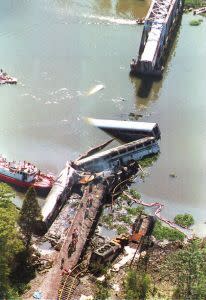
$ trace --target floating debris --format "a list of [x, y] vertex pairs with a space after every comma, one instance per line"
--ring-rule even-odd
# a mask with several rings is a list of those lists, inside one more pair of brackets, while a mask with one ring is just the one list
[[105, 88], [106, 87], [102, 84], [97, 84], [99, 85], [96, 85], [92, 88], [91, 88], [87, 94], [88, 96], [91, 95], [95, 94], [96, 93]]

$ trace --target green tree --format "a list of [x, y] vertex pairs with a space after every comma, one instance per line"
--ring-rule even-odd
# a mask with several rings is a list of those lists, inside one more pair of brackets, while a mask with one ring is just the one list
[[142, 300], [146, 299], [148, 294], [150, 290], [151, 285], [151, 281], [150, 277], [147, 273], [143, 272], [138, 272], [135, 270], [129, 270], [127, 273], [126, 277], [125, 288], [125, 299], [130, 300]]
[[167, 274], [166, 274], [176, 287], [176, 289], [174, 297], [178, 299], [186, 299], [191, 300], [195, 299], [198, 300], [202, 299], [206, 299], [206, 248], [200, 240], [196, 239], [191, 242], [185, 249], [180, 250], [173, 254], [167, 259], [165, 268]]
[[21, 239], [20, 233], [17, 226], [18, 212], [11, 200], [14, 194], [11, 188], [5, 184], [0, 183], [0, 299], [9, 298], [11, 299], [12, 288], [11, 288], [9, 280], [9, 276], [13, 267], [16, 255], [23, 250], [23, 243]]
[[97, 290], [94, 297], [94, 300], [104, 300], [108, 299], [108, 298], [110, 295], [109, 287], [107, 282], [102, 282], [104, 283], [98, 283], [97, 286]]
[[31, 240], [32, 234], [35, 230], [38, 222], [42, 219], [40, 207], [38, 203], [35, 189], [32, 187], [30, 187], [27, 192], [20, 212], [19, 223], [20, 226], [25, 237], [26, 247], [28, 248], [30, 244]]
[[15, 197], [15, 195], [12, 189], [11, 188], [11, 187], [4, 183], [0, 183], [0, 207], [2, 208], [6, 208], [13, 207], [13, 203], [12, 203], [11, 199]]

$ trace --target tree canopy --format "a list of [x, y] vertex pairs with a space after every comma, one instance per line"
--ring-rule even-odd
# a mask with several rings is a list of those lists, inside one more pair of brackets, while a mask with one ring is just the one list
[[37, 222], [42, 219], [41, 214], [41, 210], [38, 203], [35, 189], [31, 186], [26, 193], [20, 213], [19, 224], [25, 237], [26, 245], [28, 247], [30, 243], [32, 234], [34, 232]]
[[170, 256], [167, 260], [166, 264], [167, 276], [169, 276], [172, 283], [176, 285], [176, 289], [174, 297], [178, 299], [186, 299], [191, 300], [195, 299], [197, 300], [206, 299], [206, 247], [204, 243], [197, 239], [191, 242], [186, 248], [178, 251]]
[[4, 183], [0, 183], [0, 207], [3, 208], [14, 207], [12, 201], [11, 201], [15, 196], [15, 195], [12, 189], [11, 188], [11, 187]]
[[7, 297], [9, 297], [11, 288], [10, 289], [9, 277], [16, 254], [23, 250], [23, 243], [17, 225], [18, 212], [11, 200], [14, 196], [12, 189], [7, 185], [3, 183], [0, 183], [0, 299]]
[[192, 225], [194, 224], [194, 219], [192, 215], [190, 214], [179, 214], [177, 215], [176, 215], [174, 219], [175, 223], [183, 227], [187, 228]]
[[147, 299], [147, 297], [149, 293], [151, 285], [151, 279], [149, 275], [147, 273], [143, 272], [138, 272], [138, 271], [134, 269], [130, 269], [127, 273], [126, 277], [125, 286], [125, 299], [130, 300], [142, 300]]

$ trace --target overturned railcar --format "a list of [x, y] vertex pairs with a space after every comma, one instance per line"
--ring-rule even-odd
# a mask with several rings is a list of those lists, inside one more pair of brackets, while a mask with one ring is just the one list
[[110, 135], [122, 141], [127, 143], [133, 141], [138, 140], [145, 137], [153, 137], [157, 140], [160, 139], [161, 135], [160, 129], [157, 123], [130, 121], [112, 120], [100, 119], [88, 118], [88, 122], [104, 131]]
[[150, 155], [159, 153], [160, 149], [158, 144], [154, 137], [149, 137], [138, 140], [128, 143], [129, 144], [119, 146], [112, 149], [103, 151], [101, 152], [82, 159], [75, 162], [77, 168], [95, 172], [100, 172], [108, 169], [113, 170], [118, 167], [123, 165], [127, 165], [129, 161], [134, 160], [139, 160], [145, 157]]
[[142, 251], [148, 248], [150, 245], [151, 244], [150, 237], [153, 231], [155, 225], [156, 219], [154, 216], [144, 214], [140, 214], [136, 219], [132, 226], [132, 232], [129, 239], [130, 242], [138, 243], [140, 246], [140, 251]]
[[91, 270], [94, 271], [100, 271], [102, 267], [109, 263], [113, 261], [118, 255], [122, 250], [123, 248], [121, 244], [113, 241], [112, 241], [105, 244], [94, 251], [91, 256], [89, 265]]

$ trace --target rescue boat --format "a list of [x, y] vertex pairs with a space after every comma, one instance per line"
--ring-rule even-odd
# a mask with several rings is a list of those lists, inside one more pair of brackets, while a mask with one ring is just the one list
[[33, 186], [37, 192], [45, 194], [49, 192], [53, 185], [55, 180], [54, 176], [50, 174], [46, 174], [42, 172], [34, 165], [28, 162], [24, 161], [17, 162], [15, 161], [10, 162], [5, 158], [1, 155], [0, 156], [0, 181], [1, 181], [23, 188], [28, 188], [31, 186]]

